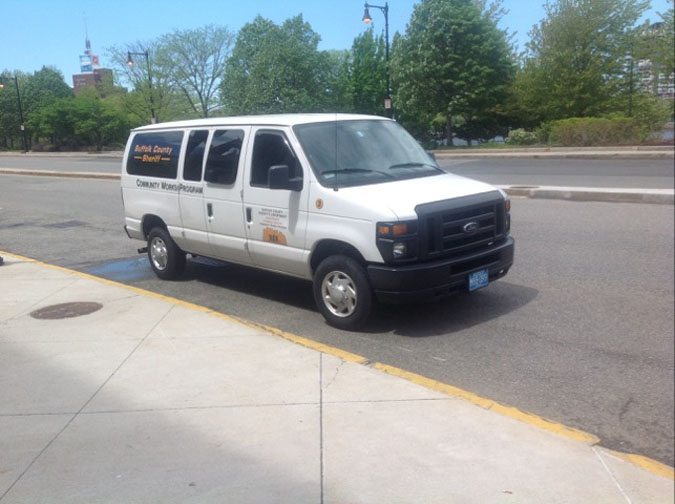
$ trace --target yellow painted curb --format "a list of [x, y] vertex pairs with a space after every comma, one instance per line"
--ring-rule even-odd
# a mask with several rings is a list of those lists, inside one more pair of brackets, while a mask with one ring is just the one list
[[671, 480], [675, 480], [675, 469], [667, 465], [647, 457], [640, 455], [620, 452], [612, 450], [608, 450], [609, 452], [625, 461], [629, 462], [657, 475]]
[[589, 433], [548, 420], [533, 414], [524, 412], [514, 407], [503, 405], [495, 401], [487, 399], [457, 387], [434, 380], [393, 366], [377, 363], [373, 367], [387, 373], [426, 387], [466, 401], [488, 410], [496, 412], [561, 436], [591, 445], [599, 443], [599, 438]]
[[[600, 440], [597, 436], [520, 410], [477, 395], [469, 391], [382, 363], [374, 363], [373, 368], [428, 388], [465, 401], [486, 409], [520, 421], [538, 428], [564, 437], [576, 441], [591, 445], [599, 444]], [[370, 363], [365, 357], [355, 354], [268, 326], [218, 312], [206, 307], [103, 278], [7, 252], [0, 251], [0, 254], [22, 261], [32, 263], [87, 279], [122, 288], [141, 295], [163, 300], [176, 305], [210, 314], [231, 322], [262, 330], [308, 348], [337, 357], [350, 362], [364, 365]], [[659, 476], [674, 480], [674, 468], [644, 456], [608, 450], [620, 458]]]
[[214, 311], [214, 315], [226, 318], [237, 322], [243, 325], [253, 328], [260, 329], [295, 343], [318, 351], [324, 353], [335, 356], [347, 361], [359, 364], [365, 364], [369, 362], [365, 357], [355, 354], [306, 338], [280, 330], [280, 329], [239, 318], [225, 315]]

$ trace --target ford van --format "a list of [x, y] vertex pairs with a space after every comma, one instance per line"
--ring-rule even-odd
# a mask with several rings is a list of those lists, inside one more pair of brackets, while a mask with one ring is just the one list
[[514, 241], [510, 234], [510, 202], [504, 192], [484, 183], [445, 172], [405, 129], [393, 120], [374, 116], [339, 114], [287, 114], [283, 115], [214, 118], [148, 125], [132, 131], [125, 149], [121, 181], [127, 236], [145, 242], [149, 262], [156, 275], [163, 279], [177, 278], [186, 268], [186, 256], [201, 256], [282, 273], [312, 281], [316, 305], [329, 324], [344, 329], [356, 329], [366, 321], [373, 302], [408, 302], [437, 298], [461, 291], [474, 291], [505, 275], [513, 264]]

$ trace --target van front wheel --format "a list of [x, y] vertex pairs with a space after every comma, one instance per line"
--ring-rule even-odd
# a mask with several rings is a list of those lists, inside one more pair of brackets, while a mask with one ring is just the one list
[[317, 268], [314, 277], [313, 289], [316, 304], [324, 317], [329, 324], [340, 329], [353, 330], [363, 325], [369, 316], [372, 302], [372, 293], [365, 270], [359, 263], [347, 256], [335, 255], [324, 259]]
[[148, 244], [147, 251], [150, 264], [154, 272], [159, 278], [167, 280], [175, 279], [184, 272], [186, 264], [186, 255], [175, 243], [165, 228], [154, 227], [148, 235]]

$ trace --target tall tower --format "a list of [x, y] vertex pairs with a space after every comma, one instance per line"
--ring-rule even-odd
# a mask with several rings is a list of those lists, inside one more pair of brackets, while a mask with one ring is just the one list
[[88, 35], [88, 28], [85, 19], [85, 53], [80, 55], [80, 69], [81, 73], [73, 75], [73, 87], [76, 94], [83, 88], [92, 87], [96, 87], [100, 90], [102, 82], [112, 86], [113, 80], [112, 69], [101, 68], [98, 55], [93, 54], [91, 47], [91, 42]]

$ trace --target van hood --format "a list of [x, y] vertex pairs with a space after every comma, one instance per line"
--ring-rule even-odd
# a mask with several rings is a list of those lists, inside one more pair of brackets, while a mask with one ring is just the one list
[[370, 207], [381, 208], [385, 207], [391, 210], [399, 220], [416, 219], [417, 215], [414, 209], [417, 205], [481, 193], [495, 191], [495, 187], [485, 183], [457, 175], [447, 173], [442, 175], [403, 180], [378, 184], [344, 188], [340, 189], [343, 198], [353, 199], [354, 202], [365, 203]]

